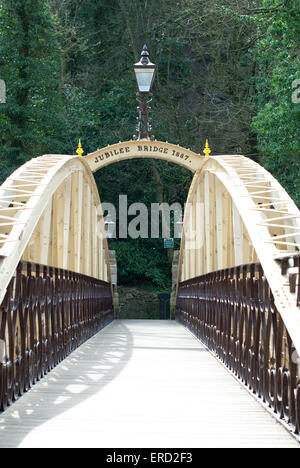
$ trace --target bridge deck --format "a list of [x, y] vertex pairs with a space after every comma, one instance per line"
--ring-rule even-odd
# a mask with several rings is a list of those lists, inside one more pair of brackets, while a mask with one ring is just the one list
[[227, 371], [189, 332], [175, 322], [165, 321], [131, 321], [121, 320], [113, 323], [77, 350], [10, 408], [0, 416], [0, 447], [146, 447], [168, 448], [189, 447], [300, 447], [297, 442]]

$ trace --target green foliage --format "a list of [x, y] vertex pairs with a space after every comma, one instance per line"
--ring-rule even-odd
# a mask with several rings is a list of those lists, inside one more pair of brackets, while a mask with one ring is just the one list
[[[144, 42], [148, 45], [151, 58], [158, 66], [158, 74], [154, 85], [152, 106], [153, 132], [157, 139], [176, 143], [200, 153], [208, 137], [213, 154], [241, 153], [261, 161], [281, 182], [300, 205], [299, 118], [299, 105], [292, 102], [292, 82], [299, 77], [299, 29], [300, 5], [298, 0], [184, 0], [175, 2], [171, 0], [100, 0], [0, 0], [0, 76], [7, 84], [7, 104], [0, 107], [0, 161], [1, 181], [27, 159], [45, 153], [74, 154], [80, 137], [86, 154], [109, 144], [130, 139], [135, 132], [136, 112], [136, 87], [131, 64], [138, 59]], [[110, 166], [95, 175], [102, 201], [114, 203], [118, 209], [119, 194], [128, 194], [128, 203], [143, 202], [149, 208], [152, 202], [185, 203], [192, 175], [179, 166], [157, 161], [135, 160]], [[162, 240], [139, 240], [115, 240], [111, 247], [118, 251], [120, 282], [126, 284], [143, 282], [160, 290], [170, 286], [170, 265]]]
[[130, 240], [110, 243], [110, 248], [116, 251], [119, 273], [119, 280], [121, 285], [139, 285], [145, 287], [150, 287], [156, 290], [164, 291], [171, 289], [170, 264], [168, 263], [167, 252], [163, 247], [163, 239], [146, 239], [139, 239], [135, 240]]
[[60, 116], [60, 67], [59, 50], [54, 29], [55, 22], [46, 3], [41, 0], [2, 0], [0, 8], [0, 77], [5, 80], [7, 89], [7, 104], [1, 106], [0, 113], [1, 131], [0, 140], [2, 165], [13, 168], [18, 166], [29, 158], [43, 153], [51, 148], [52, 152], [59, 151], [60, 144], [57, 137], [62, 129], [62, 122]]
[[[183, 206], [186, 200], [186, 195], [191, 182], [191, 174], [186, 170], [164, 161], [150, 161], [142, 159], [122, 162], [105, 168], [95, 176], [102, 201], [110, 201], [117, 209], [117, 224], [119, 220], [119, 194], [128, 195], [128, 206], [135, 202], [144, 203], [148, 209], [148, 213], [151, 213], [151, 203], [164, 201], [170, 203], [179, 202]], [[119, 280], [122, 285], [140, 284], [145, 286], [152, 287], [157, 290], [167, 290], [171, 285], [171, 266], [169, 262], [167, 252], [163, 245], [163, 239], [128, 239], [111, 242], [110, 249], [116, 250], [118, 263]], [[179, 240], [176, 240], [175, 248], [180, 249]], [[159, 174], [160, 181], [158, 186], [157, 174]], [[159, 193], [162, 188], [162, 194]]]

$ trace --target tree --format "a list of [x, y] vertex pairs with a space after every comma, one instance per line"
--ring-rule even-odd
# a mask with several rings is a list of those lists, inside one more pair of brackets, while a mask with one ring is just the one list
[[253, 120], [253, 127], [258, 136], [258, 148], [262, 156], [262, 164], [274, 174], [300, 206], [300, 130], [299, 126], [300, 118], [300, 101], [292, 97], [295, 90], [292, 85], [300, 79], [299, 42], [300, 37], [299, 28], [300, 5], [298, 1], [288, 0], [281, 2], [276, 2], [269, 0], [263, 1], [264, 11], [257, 17], [261, 38], [254, 51], [257, 64], [257, 72], [255, 80], [257, 94], [255, 98], [257, 113]]
[[[59, 19], [58, 27], [63, 65], [63, 85], [65, 100], [65, 118], [67, 125], [68, 151], [74, 151], [77, 138], [81, 137], [86, 153], [119, 141], [130, 139], [135, 132], [136, 110], [136, 87], [131, 64], [136, 61], [144, 43], [148, 46], [151, 58], [158, 66], [158, 72], [153, 91], [153, 132], [157, 139], [171, 141], [199, 152], [203, 151], [205, 140], [208, 136], [214, 154], [227, 152], [253, 154], [254, 150], [253, 134], [250, 129], [252, 115], [249, 82], [254, 68], [248, 50], [258, 27], [249, 15], [243, 15], [245, 8], [258, 2], [227, 0], [216, 0], [207, 4], [206, 0], [162, 1], [119, 0], [113, 4], [108, 0], [97, 2], [90, 0], [50, 0], [51, 7]], [[143, 202], [149, 207], [152, 202], [185, 202], [191, 178], [190, 174], [175, 165], [169, 166], [161, 161], [129, 161], [108, 167], [95, 176], [102, 201], [112, 202], [118, 207], [118, 194], [127, 194], [129, 202]], [[137, 241], [116, 240], [112, 246], [117, 250], [121, 278], [134, 279], [134, 267], [137, 263], [146, 266], [159, 257], [169, 274], [170, 268], [162, 240], [156, 241], [148, 248], [136, 247]], [[153, 256], [154, 245], [159, 255]], [[132, 258], [134, 252], [134, 265], [127, 257]]]
[[60, 152], [59, 136], [63, 129], [63, 122], [60, 115], [61, 99], [59, 76], [60, 72], [60, 54], [56, 34], [54, 29], [55, 19], [50, 13], [47, 3], [41, 0], [3, 0], [0, 7], [0, 77], [5, 80], [7, 88], [7, 104], [0, 108], [0, 121], [1, 129], [0, 140], [2, 164], [6, 164], [11, 169], [21, 164], [28, 159], [46, 152]]

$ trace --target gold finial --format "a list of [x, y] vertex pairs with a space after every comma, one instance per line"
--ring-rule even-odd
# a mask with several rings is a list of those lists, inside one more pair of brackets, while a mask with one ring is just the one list
[[84, 150], [83, 151], [81, 141], [79, 138], [79, 141], [78, 148], [76, 152], [79, 156], [83, 156]]
[[203, 151], [206, 157], [209, 157], [211, 152], [208, 141], [208, 139], [206, 139], [206, 143], [204, 151]]

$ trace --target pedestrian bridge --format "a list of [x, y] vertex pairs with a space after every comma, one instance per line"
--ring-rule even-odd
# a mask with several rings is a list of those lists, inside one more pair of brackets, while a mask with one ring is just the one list
[[[209, 156], [204, 157], [169, 143], [143, 140], [119, 143], [84, 157], [64, 155], [48, 155], [32, 159], [10, 176], [0, 188], [0, 415], [0, 447], [79, 447], [191, 447], [278, 446], [299, 447], [300, 414], [299, 358], [300, 354], [300, 295], [299, 280], [300, 258], [300, 211], [275, 178], [256, 163], [240, 155]], [[187, 201], [176, 291], [175, 321], [114, 321], [114, 298], [104, 221], [93, 172], [120, 160], [145, 157], [163, 159], [186, 167], [195, 174]]]
[[298, 448], [299, 444], [242, 386], [208, 350], [205, 346], [183, 327], [174, 321], [116, 320], [76, 350], [4, 413], [0, 418], [0, 447], [42, 448], [65, 447], [143, 448], [214, 447], [241, 447]]

